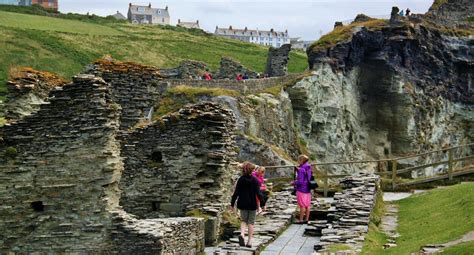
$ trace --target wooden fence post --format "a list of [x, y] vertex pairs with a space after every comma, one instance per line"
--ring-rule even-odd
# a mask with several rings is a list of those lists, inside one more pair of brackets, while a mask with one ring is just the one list
[[448, 174], [449, 180], [452, 180], [453, 178], [453, 149], [449, 149], [448, 152]]
[[392, 171], [391, 169], [392, 173], [392, 189], [395, 189], [396, 188], [396, 184], [397, 170], [397, 160], [392, 160]]
[[324, 185], [324, 197], [327, 197], [328, 195], [328, 172], [327, 168], [325, 168], [325, 172]]

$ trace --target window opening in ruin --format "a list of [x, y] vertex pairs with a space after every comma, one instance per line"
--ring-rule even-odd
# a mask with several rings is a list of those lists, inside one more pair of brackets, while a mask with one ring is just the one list
[[158, 211], [160, 207], [160, 203], [158, 202], [152, 202], [152, 211]]
[[153, 152], [151, 156], [151, 160], [152, 160], [157, 163], [163, 163], [163, 157], [162, 152], [158, 151], [154, 151], [156, 152]]
[[32, 202], [31, 205], [32, 209], [37, 212], [43, 212], [44, 210], [44, 206], [42, 201], [34, 201], [36, 202]]

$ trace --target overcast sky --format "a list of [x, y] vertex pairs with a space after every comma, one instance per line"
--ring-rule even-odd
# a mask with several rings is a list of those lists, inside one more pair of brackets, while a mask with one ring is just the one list
[[[231, 25], [235, 28], [242, 28], [246, 26], [250, 29], [268, 30], [272, 28], [279, 31], [288, 30], [291, 37], [300, 37], [305, 40], [310, 40], [318, 38], [320, 33], [324, 34], [332, 30], [335, 21], [344, 21], [352, 19], [359, 13], [375, 16], [389, 16], [392, 5], [403, 9], [410, 8], [413, 13], [426, 13], [433, 0], [308, 0], [304, 1], [262, 0], [253, 1], [233, 0], [169, 0], [165, 1], [145, 0], [138, 0], [131, 3], [147, 5], [150, 1], [153, 7], [163, 8], [167, 5], [170, 11], [171, 23], [176, 24], [178, 19], [186, 21], [199, 20], [203, 29], [213, 32], [216, 26], [225, 27]], [[59, 0], [60, 12], [92, 13], [103, 16], [109, 15], [119, 11], [126, 16], [130, 0]]]

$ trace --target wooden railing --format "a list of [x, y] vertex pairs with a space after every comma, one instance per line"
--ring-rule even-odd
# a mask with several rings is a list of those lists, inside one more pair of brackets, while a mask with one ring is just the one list
[[[474, 143], [462, 145], [426, 152], [414, 155], [388, 159], [352, 161], [331, 162], [311, 163], [312, 166], [344, 165], [375, 163], [384, 163], [390, 166], [391, 171], [374, 172], [383, 178], [391, 180], [392, 188], [394, 189], [398, 186], [404, 186], [446, 179], [452, 180], [454, 176], [459, 176], [474, 173], [474, 162], [469, 162], [464, 168], [456, 168], [456, 163], [474, 159], [474, 155], [463, 156], [455, 158], [454, 151], [463, 148], [474, 147]], [[398, 175], [406, 173], [410, 173], [413, 171], [423, 169], [434, 166], [442, 165], [444, 164], [448, 164], [447, 174], [424, 178], [407, 182], [398, 183]], [[447, 160], [441, 160], [426, 164], [398, 169], [399, 161], [408, 159], [431, 155], [439, 152], [448, 153]], [[324, 167], [323, 174], [318, 176], [321, 181], [322, 178], [323, 184], [322, 189], [326, 198], [329, 190], [329, 179], [337, 179], [349, 176], [348, 174], [334, 175], [329, 174], [328, 169]], [[267, 169], [290, 168], [296, 167], [293, 165], [285, 165], [281, 166], [263, 166]]]

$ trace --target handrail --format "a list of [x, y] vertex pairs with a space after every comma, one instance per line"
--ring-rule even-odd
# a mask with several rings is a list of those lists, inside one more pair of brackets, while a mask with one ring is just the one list
[[[414, 155], [394, 158], [375, 160], [342, 161], [340, 162], [329, 162], [313, 163], [309, 165], [316, 166], [333, 165], [356, 164], [373, 163], [390, 162], [392, 163], [392, 167], [391, 171], [377, 172], [374, 173], [382, 176], [386, 175], [391, 176], [392, 184], [393, 189], [397, 186], [396, 182], [398, 174], [406, 173], [436, 165], [448, 164], [448, 172], [445, 177], [451, 179], [458, 174], [454, 168], [454, 162], [462, 161], [474, 158], [474, 155], [465, 156], [457, 158], [454, 158], [453, 151], [455, 149], [472, 146], [474, 145], [474, 143], [470, 143], [468, 144], [460, 145], [426, 152]], [[398, 161], [404, 159], [417, 157], [431, 154], [440, 152], [448, 152], [448, 160], [440, 160], [436, 162], [401, 169], [397, 169]], [[323, 180], [324, 184], [323, 188], [324, 192], [324, 196], [327, 196], [329, 186], [328, 184], [328, 180], [334, 178], [340, 178], [350, 176], [345, 174], [339, 175], [330, 175], [325, 168], [323, 173], [317, 177]], [[297, 167], [294, 165], [284, 165], [280, 166], [263, 166], [268, 169], [287, 168]]]
[[[391, 158], [375, 160], [366, 160], [352, 161], [330, 162], [312, 163], [311, 166], [336, 165], [347, 164], [356, 164], [371, 163], [388, 162], [396, 160], [400, 160], [417, 157], [426, 155], [438, 152], [447, 151], [453, 149], [461, 148], [463, 147], [474, 146], [474, 143], [469, 143], [471, 144], [467, 144], [450, 147], [422, 153], [410, 156], [399, 157], [395, 158]], [[279, 166], [262, 166], [267, 169], [288, 168], [296, 167], [296, 165], [283, 165]]]

